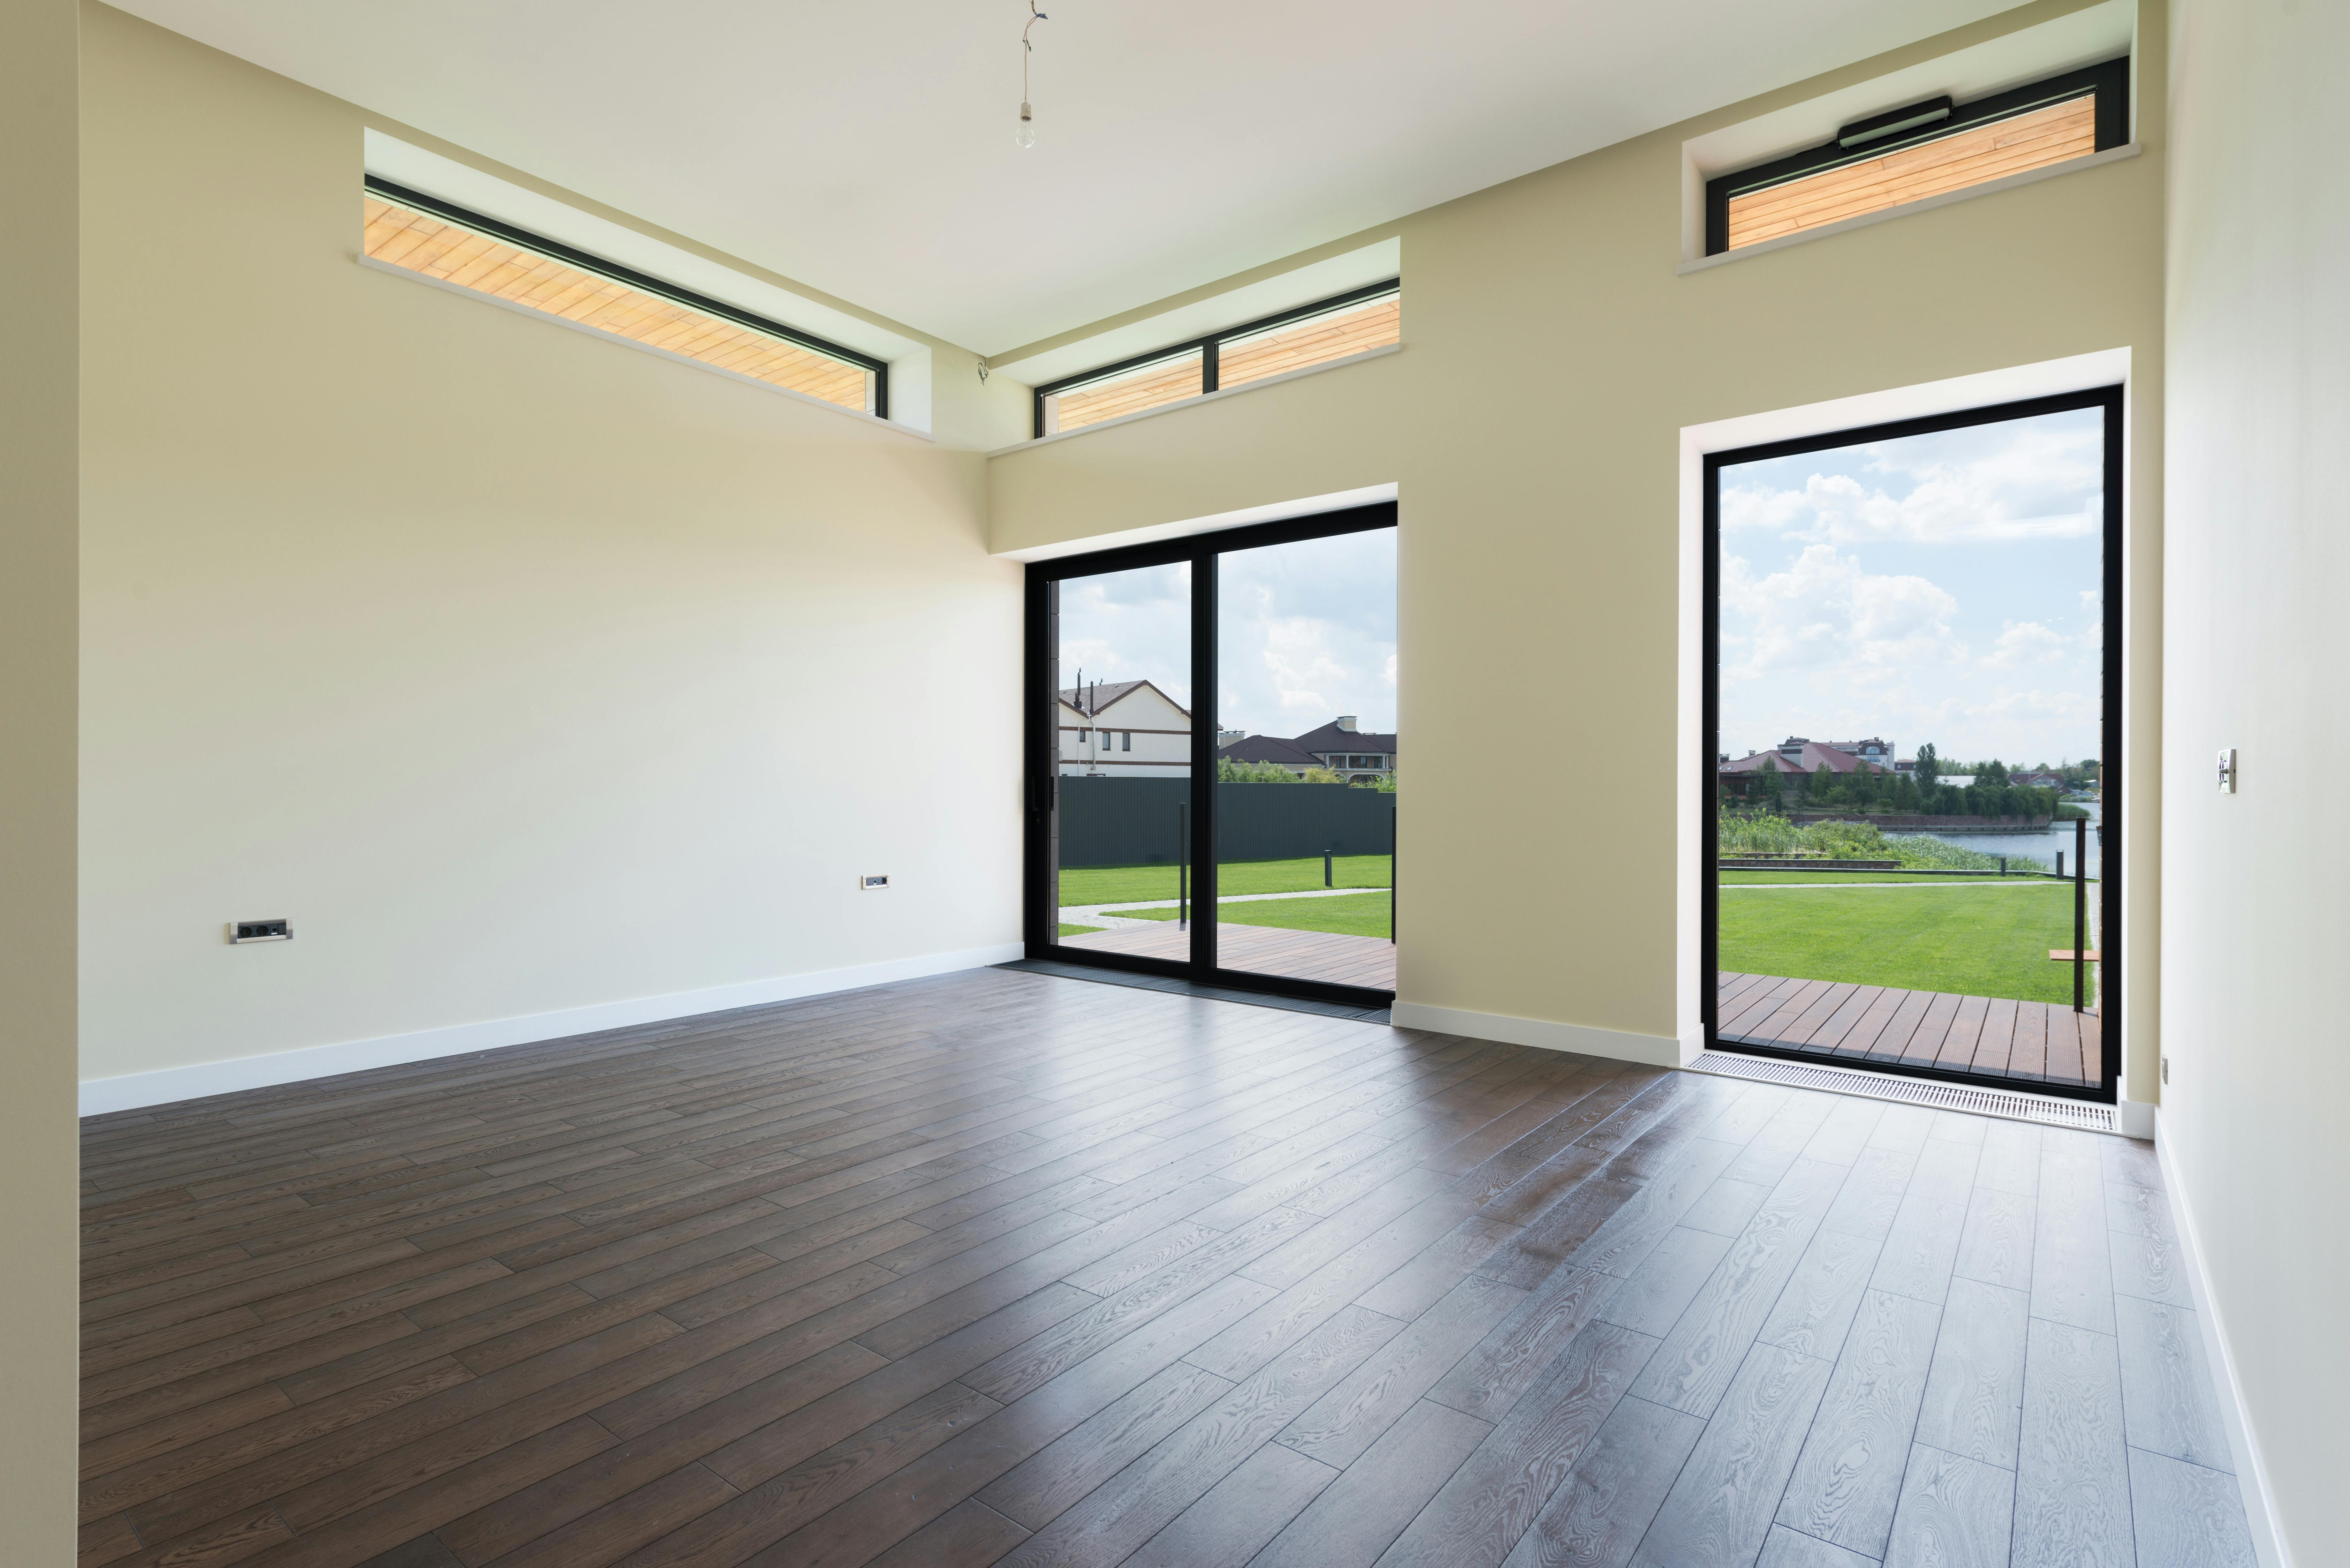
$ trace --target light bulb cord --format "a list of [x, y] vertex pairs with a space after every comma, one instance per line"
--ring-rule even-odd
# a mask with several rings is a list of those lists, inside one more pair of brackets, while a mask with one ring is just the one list
[[1032, 16], [1029, 22], [1023, 26], [1023, 79], [1022, 100], [1024, 119], [1030, 94], [1030, 57], [1033, 53], [1033, 42], [1028, 35], [1036, 22], [1049, 19], [1049, 16], [1038, 10], [1035, 0], [1029, 0]]

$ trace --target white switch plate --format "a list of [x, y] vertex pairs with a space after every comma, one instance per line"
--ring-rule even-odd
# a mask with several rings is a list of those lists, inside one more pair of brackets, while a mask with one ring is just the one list
[[2238, 774], [2237, 753], [2233, 747], [2219, 750], [2217, 778], [2219, 793], [2232, 794], [2237, 792], [2237, 778]]

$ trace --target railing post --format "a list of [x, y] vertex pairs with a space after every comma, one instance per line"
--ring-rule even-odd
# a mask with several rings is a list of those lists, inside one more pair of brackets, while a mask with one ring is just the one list
[[1326, 849], [1324, 857], [1325, 888], [1328, 889], [1334, 888], [1333, 872], [1333, 851]]
[[1179, 917], [1179, 931], [1188, 929], [1188, 879], [1189, 865], [1188, 844], [1188, 805], [1178, 804]]
[[2085, 818], [2076, 819], [2076, 838], [2074, 849], [2074, 993], [2073, 1009], [2076, 1013], [2084, 1011], [2085, 970]]

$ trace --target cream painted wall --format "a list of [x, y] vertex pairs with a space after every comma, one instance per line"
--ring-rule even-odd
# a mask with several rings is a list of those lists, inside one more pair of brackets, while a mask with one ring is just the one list
[[[2340, 1305], [2350, 1293], [2350, 1034], [2336, 994], [2350, 929], [2337, 821], [2350, 739], [2341, 672], [2344, 595], [2350, 577], [2350, 185], [2340, 155], [2350, 136], [2350, 8], [2319, 0], [2184, 0], [2175, 43], [2168, 249], [2169, 420], [2166, 714], [2164, 1047], [2172, 1066], [2160, 1124], [2192, 1223], [2292, 1561], [2308, 1566], [2350, 1562], [2343, 1476], [2350, 1469], [2350, 1352]], [[2214, 788], [2216, 751], [2239, 750], [2241, 790], [2224, 797]]]
[[[962, 351], [940, 344], [936, 444], [356, 264], [363, 125], [449, 151], [428, 138], [104, 6], [85, 8], [83, 160], [86, 398], [82, 711], [82, 1077], [99, 1079], [1017, 941], [1019, 570], [984, 552], [983, 448], [1017, 389], [983, 390]], [[293, 943], [227, 947], [225, 920], [286, 916]], [[859, 893], [865, 872], [891, 874], [889, 894]]]
[[0, 1057], [6, 1074], [0, 1106], [0, 1558], [28, 1564], [70, 1563], [75, 1549], [78, 1304], [78, 1147], [75, 1127], [75, 730], [78, 362], [77, 15], [73, 0], [25, 0], [0, 23], [0, 288], [16, 311], [0, 372]]
[[[2068, 3], [2035, 5], [1353, 236], [1332, 250], [1401, 236], [1406, 347], [1396, 356], [996, 457], [990, 463], [991, 540], [1008, 552], [1381, 483], [1399, 484], [1400, 726], [1412, 741], [1402, 832], [1419, 916], [1400, 951], [1399, 995], [1410, 1002], [1668, 1040], [1694, 1020], [1695, 996], [1676, 978], [1678, 674], [1679, 433], [1685, 426], [2112, 348], [2133, 350], [2131, 777], [2124, 805], [2134, 887], [2126, 940], [2127, 1096], [2153, 1098], [2158, 801], [2163, 11], [2153, 0], [2140, 10], [2138, 156], [1679, 276], [1684, 140], [2079, 9]], [[1525, 690], [1549, 692], [1542, 724], [1525, 723]], [[1491, 735], [1513, 736], [1510, 765], [1491, 763]], [[1606, 835], [1560, 832], [1561, 821], [1608, 823]]]

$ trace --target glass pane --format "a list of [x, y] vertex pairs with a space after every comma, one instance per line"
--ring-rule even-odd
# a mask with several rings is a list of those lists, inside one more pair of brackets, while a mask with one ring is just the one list
[[1053, 869], [1062, 943], [1186, 962], [1190, 957], [1189, 869], [1191, 711], [1191, 567], [1186, 563], [1064, 579], [1056, 585], [1056, 779]]
[[1044, 435], [1072, 430], [1201, 395], [1203, 389], [1203, 355], [1197, 350], [1044, 398]]
[[1220, 348], [1219, 386], [1223, 389], [1318, 364], [1400, 341], [1400, 295], [1392, 295], [1248, 337], [1224, 340]]
[[445, 221], [369, 195], [364, 196], [364, 250], [369, 257], [862, 412], [873, 409], [873, 377], [867, 369]]
[[1382, 529], [1224, 554], [1220, 557], [1218, 619], [1217, 946], [1221, 968], [1391, 991], [1395, 980], [1396, 628], [1396, 531]]
[[2094, 408], [1725, 467], [1721, 473], [1720, 730], [1717, 738], [1720, 1032], [1723, 1040], [2043, 1082], [2096, 1084], [2102, 1072], [2097, 964], [2081, 962], [2082, 1011], [2074, 1012], [2075, 950], [2097, 951], [2103, 679], [2104, 410]]
[[2089, 154], [2095, 150], [2095, 94], [2091, 94], [1974, 127], [1935, 140], [1729, 199], [1727, 247], [1732, 249]]

